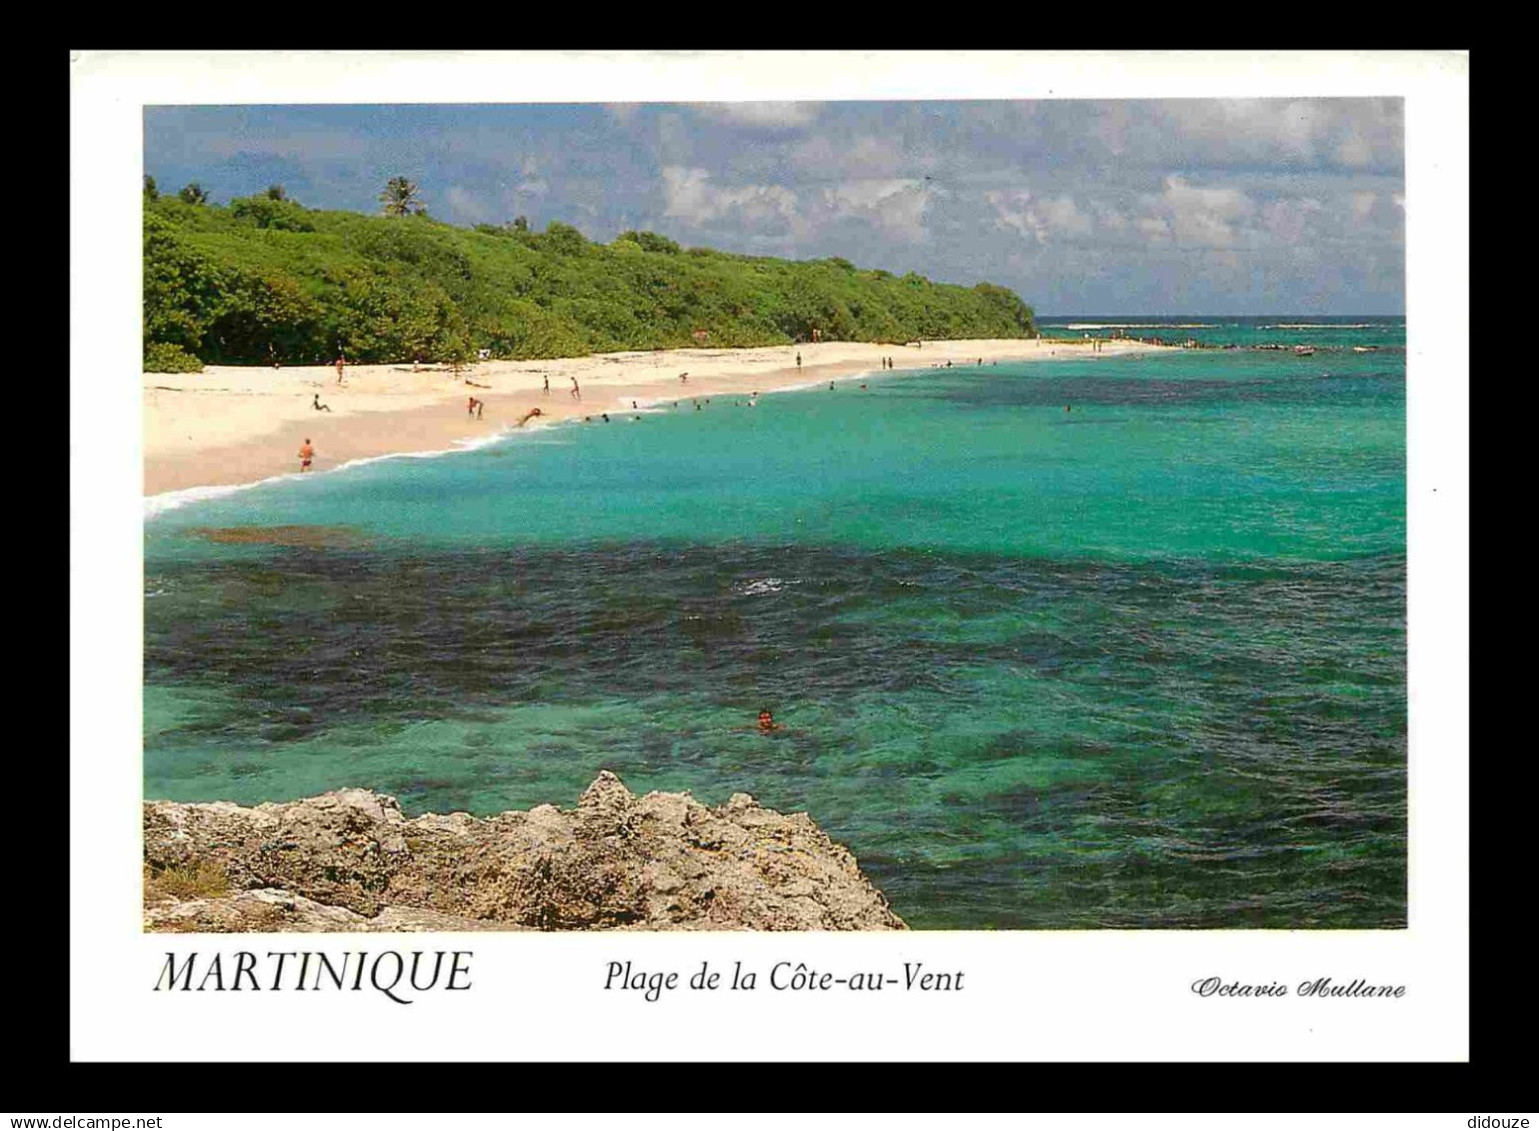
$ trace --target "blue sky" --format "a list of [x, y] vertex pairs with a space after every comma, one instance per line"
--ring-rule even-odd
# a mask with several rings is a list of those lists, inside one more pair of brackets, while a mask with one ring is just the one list
[[924, 102], [148, 107], [145, 112], [145, 167], [168, 192], [196, 179], [220, 203], [279, 181], [306, 206], [374, 212], [382, 182], [399, 173], [418, 181], [431, 214], [452, 223], [502, 222], [523, 213], [537, 230], [558, 219], [603, 242], [628, 228], [651, 229], [687, 244], [795, 258], [844, 257], [858, 264], [967, 284], [985, 280], [1011, 287], [1042, 314], [1397, 314], [1405, 311], [1403, 103], [1399, 99], [1189, 100]]

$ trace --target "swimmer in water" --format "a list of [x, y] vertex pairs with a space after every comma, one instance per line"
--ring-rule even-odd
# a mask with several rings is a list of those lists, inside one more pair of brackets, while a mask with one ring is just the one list
[[542, 410], [538, 406], [528, 411], [518, 422], [517, 426], [521, 427], [525, 425], [531, 418], [542, 415]]
[[760, 731], [766, 733], [780, 729], [779, 724], [775, 723], [771, 712], [768, 709], [760, 711], [758, 715], [757, 726]]

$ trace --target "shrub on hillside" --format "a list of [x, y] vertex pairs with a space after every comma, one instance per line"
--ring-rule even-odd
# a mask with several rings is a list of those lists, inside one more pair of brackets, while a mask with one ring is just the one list
[[202, 361], [179, 345], [161, 342], [146, 342], [144, 350], [144, 360], [143, 371], [149, 373], [178, 373], [201, 372], [203, 368]]

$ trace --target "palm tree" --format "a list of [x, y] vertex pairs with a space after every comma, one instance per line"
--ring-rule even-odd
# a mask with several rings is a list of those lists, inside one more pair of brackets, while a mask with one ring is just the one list
[[384, 206], [383, 215], [399, 217], [425, 213], [426, 209], [418, 197], [418, 185], [402, 175], [389, 178], [385, 190], [378, 196]]
[[179, 191], [179, 198], [188, 204], [199, 205], [206, 204], [209, 194], [196, 182], [191, 182]]

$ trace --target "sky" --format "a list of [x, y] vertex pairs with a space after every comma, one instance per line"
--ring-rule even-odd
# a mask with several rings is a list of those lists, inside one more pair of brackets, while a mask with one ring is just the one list
[[969, 285], [985, 280], [1014, 289], [1041, 314], [1402, 314], [1405, 306], [1403, 101], [1399, 99], [1324, 99], [616, 104], [146, 107], [145, 169], [165, 192], [197, 180], [218, 204], [278, 182], [307, 207], [378, 212], [378, 194], [387, 178], [402, 174], [417, 182], [430, 214], [453, 224], [502, 223], [524, 214], [536, 231], [557, 219], [604, 243], [626, 229], [653, 230], [688, 245], [800, 259], [842, 256], [857, 265]]

